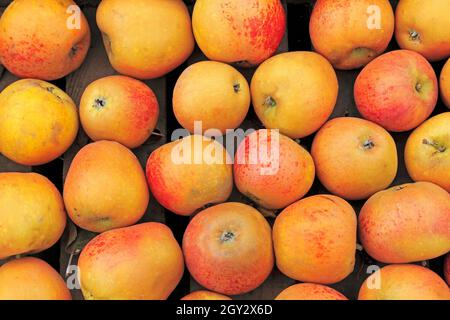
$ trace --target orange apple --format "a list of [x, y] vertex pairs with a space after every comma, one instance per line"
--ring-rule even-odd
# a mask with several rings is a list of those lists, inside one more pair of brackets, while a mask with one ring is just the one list
[[282, 134], [295, 139], [307, 136], [315, 132], [324, 124], [331, 114], [336, 103], [338, 92], [338, 83], [335, 71], [329, 62], [319, 54], [312, 52], [290, 52], [277, 55], [269, 59], [259, 66], [254, 75], [251, 82], [251, 91], [253, 106], [257, 115], [267, 129], [279, 129]]
[[191, 293], [183, 297], [181, 300], [232, 300], [232, 299], [224, 295], [209, 291], [204, 290], [200, 290]]
[[310, 18], [310, 34], [313, 46], [316, 51], [324, 56], [332, 63], [335, 68], [345, 70], [358, 68], [363, 66], [385, 51], [394, 33], [394, 15], [392, 7], [388, 0], [317, 0]]
[[314, 162], [308, 151], [291, 139], [274, 131], [263, 129], [252, 133], [245, 138], [240, 144], [235, 155], [234, 172], [234, 178], [236, 186], [241, 193], [248, 197], [264, 209], [281, 209], [300, 199], [308, 192], [312, 185], [314, 180], [315, 174]]
[[259, 287], [271, 273], [274, 262], [271, 235], [271, 229], [265, 218], [255, 209], [247, 205], [239, 203], [224, 203], [206, 209], [197, 214], [190, 222], [185, 232], [182, 245], [187, 268], [194, 279], [201, 285], [209, 290], [228, 295], [234, 295], [246, 293]]
[[427, 0], [425, 4], [422, 0], [402, 0], [398, 3], [395, 15], [396, 19], [395, 24], [395, 34], [397, 42], [401, 48], [416, 51], [431, 61], [441, 60], [450, 56], [450, 19], [448, 19], [448, 12], [450, 12], [450, 2], [447, 0]]
[[273, 240], [277, 266], [280, 271], [289, 277], [299, 281], [326, 284], [336, 283], [347, 277], [354, 270], [356, 245], [356, 215], [351, 205], [341, 198], [331, 195], [315, 195], [301, 200], [289, 206], [278, 215], [273, 226]]
[[442, 99], [445, 105], [449, 108], [450, 108], [450, 59], [448, 59], [443, 68], [440, 75], [440, 90]]
[[274, 300], [349, 300], [339, 292], [327, 286], [322, 285], [318, 284], [308, 283], [300, 283], [291, 286], [282, 291]]
[[80, 119], [84, 130], [91, 139], [95, 141], [102, 140], [109, 140], [116, 141], [130, 148], [135, 148], [143, 144], [151, 135], [157, 123], [159, 114], [159, 107], [157, 99], [152, 90], [143, 82], [124, 76], [118, 76], [105, 77], [92, 82], [85, 90], [81, 98], [80, 107]]
[[409, 174], [414, 181], [425, 181], [432, 182], [440, 186], [450, 192], [450, 112], [446, 112], [435, 116], [427, 120], [410, 135], [407, 141], [404, 154], [407, 169]]
[[84, 298], [88, 300], [166, 300], [182, 278], [184, 268], [183, 257], [181, 249], [172, 232], [168, 227], [160, 223], [149, 222], [105, 232], [99, 235], [89, 242], [83, 249], [78, 260], [79, 276], [80, 283]]
[[182, 64], [190, 55], [194, 48], [194, 40], [189, 12], [182, 0], [163, 1], [159, 0], [102, 0], [97, 10], [97, 23], [102, 34], [105, 47], [111, 64], [115, 70], [122, 74], [141, 79], [149, 79], [161, 77]]
[[327, 189], [334, 194], [350, 200], [356, 200], [365, 199], [377, 192], [386, 188], [390, 185], [396, 176], [398, 162], [395, 141], [386, 130], [374, 123], [363, 119], [348, 117], [332, 119], [324, 125], [315, 136], [311, 151], [316, 167], [318, 178]]
[[359, 235], [362, 245], [368, 254], [377, 260], [384, 263], [406, 263], [436, 258], [450, 251], [450, 222], [449, 218], [450, 208], [450, 195], [447, 191], [436, 185], [428, 182], [418, 182], [398, 186], [376, 193], [363, 206], [359, 215]]
[[271, 56], [279, 46], [286, 29], [286, 15], [280, 0], [196, 0], [194, 7], [192, 19], [193, 29], [196, 41], [202, 51], [209, 59], [228, 63], [232, 63], [246, 67], [257, 65]]
[[389, 265], [382, 268], [371, 275], [363, 284], [360, 289], [358, 299], [361, 300], [450, 300], [450, 290], [446, 283], [434, 272], [426, 268], [417, 265], [405, 264], [399, 265]]
[[438, 97], [438, 83], [436, 75], [432, 67], [424, 57], [412, 51], [404, 50], [397, 50], [382, 55], [372, 61], [361, 71], [356, 80], [354, 90], [354, 96], [357, 107], [363, 117], [376, 123], [388, 130], [398, 132], [411, 130], [425, 121], [435, 108]]
[[6, 9], [0, 19], [0, 62], [12, 73], [21, 78], [33, 78], [45, 80], [53, 80], [61, 78], [78, 68], [84, 60], [90, 45], [90, 31], [88, 23], [84, 15], [73, 0], [14, 0]]

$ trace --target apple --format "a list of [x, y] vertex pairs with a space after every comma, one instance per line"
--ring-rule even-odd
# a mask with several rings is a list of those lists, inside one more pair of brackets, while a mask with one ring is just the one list
[[91, 139], [95, 141], [104, 140], [110, 140], [118, 142], [129, 148], [135, 148], [141, 145], [149, 138], [156, 126], [159, 114], [159, 107], [157, 99], [152, 90], [144, 83], [129, 77], [116, 75], [101, 78], [89, 84], [82, 95], [79, 110], [81, 123], [84, 130]]
[[227, 151], [219, 142], [200, 135], [192, 135], [164, 145], [152, 152], [148, 159], [146, 167], [147, 180], [153, 195], [162, 206], [177, 214], [187, 216], [191, 215], [207, 205], [225, 202], [230, 195], [233, 187], [232, 162]]
[[318, 178], [327, 189], [334, 194], [349, 200], [357, 200], [366, 199], [375, 193], [388, 187], [396, 176], [398, 164], [396, 144], [394, 140], [385, 129], [372, 122], [362, 119], [350, 117], [343, 117], [331, 120], [322, 127], [314, 138], [311, 152], [316, 168]]
[[209, 59], [234, 64], [245, 67], [251, 67], [259, 64], [274, 54], [284, 35], [286, 27], [286, 15], [280, 0], [196, 0], [192, 17], [193, 30], [197, 44], [203, 52]]
[[264, 209], [281, 209], [300, 199], [308, 192], [312, 185], [314, 180], [315, 174], [314, 162], [308, 151], [291, 139], [274, 131], [263, 129], [254, 132], [247, 136], [239, 145], [235, 156], [234, 169], [234, 177], [235, 183], [239, 191], [252, 200], [259, 206]]
[[223, 63], [211, 61], [202, 61], [192, 65], [183, 71], [176, 83], [173, 94], [173, 111], [179, 123], [190, 132], [194, 134], [196, 120], [201, 122], [203, 131], [195, 133], [201, 134], [210, 129], [218, 130], [224, 135], [227, 129], [235, 129], [241, 124], [248, 112], [250, 105], [250, 92], [248, 83], [244, 76], [231, 66]]
[[450, 112], [446, 112], [435, 116], [429, 119], [416, 129], [413, 132], [409, 137], [406, 144], [404, 156], [407, 169], [409, 174], [414, 181], [425, 181], [432, 182], [440, 186], [450, 192]]
[[421, 266], [408, 264], [402, 264], [400, 265], [389, 265], [382, 268], [371, 275], [362, 285], [360, 289], [358, 299], [361, 300], [450, 300], [450, 291], [447, 285], [437, 274], [430, 270]]
[[335, 71], [329, 62], [318, 53], [306, 52], [290, 52], [277, 55], [267, 60], [258, 67], [251, 81], [251, 91], [253, 106], [257, 115], [267, 129], [279, 129], [281, 133], [291, 138], [303, 138], [315, 132], [324, 124], [331, 114], [335, 106], [338, 94], [338, 83]]
[[282, 291], [274, 300], [349, 300], [339, 292], [327, 286], [322, 285], [318, 284], [308, 283], [300, 283], [291, 286]]
[[363, 247], [368, 254], [378, 261], [385, 263], [407, 263], [435, 258], [445, 254], [450, 250], [450, 222], [449, 218], [450, 206], [450, 195], [447, 191], [436, 185], [428, 182], [419, 182], [400, 185], [377, 193], [367, 200], [359, 213], [359, 236]]
[[450, 108], [450, 59], [448, 59], [443, 68], [440, 75], [440, 90], [442, 99], [445, 105], [449, 108]]
[[223, 300], [221, 301], [228, 300], [232, 300], [232, 299], [224, 295], [209, 291], [205, 290], [200, 290], [191, 293], [183, 297], [181, 300]]
[[344, 70], [360, 68], [385, 51], [389, 44], [394, 32], [394, 15], [392, 7], [388, 0], [364, 0], [360, 1], [348, 0], [318, 0], [315, 4], [310, 20], [310, 35], [314, 49], [328, 59], [335, 68]]
[[149, 200], [149, 193], [144, 172], [136, 156], [128, 149], [119, 143], [111, 141], [98, 141], [85, 146], [77, 153], [70, 166], [65, 181], [63, 195], [65, 205], [69, 215], [73, 222], [82, 228], [94, 232], [103, 232], [111, 229], [133, 225], [145, 214]]
[[21, 78], [33, 78], [45, 80], [55, 80], [63, 77], [80, 67], [86, 56], [90, 45], [90, 31], [88, 23], [84, 15], [73, 0], [14, 0], [6, 9], [0, 19], [0, 62], [13, 74]]
[[438, 97], [438, 83], [436, 75], [433, 69], [426, 59], [419, 54], [409, 50], [397, 50], [382, 55], [371, 62], [361, 71], [356, 80], [354, 90], [354, 96], [357, 108], [363, 117], [376, 123], [391, 131], [399, 132], [411, 130], [425, 121], [435, 108]]
[[223, 203], [203, 210], [192, 218], [184, 234], [182, 246], [186, 265], [192, 277], [201, 285], [209, 290], [228, 295], [236, 295], [246, 293], [259, 287], [267, 278], [272, 270], [274, 263], [270, 226], [263, 216], [255, 209], [247, 205], [239, 203]]
[[273, 228], [273, 241], [277, 267], [283, 274], [298, 281], [322, 284], [330, 284], [338, 282], [344, 279], [353, 271], [355, 262], [357, 218], [352, 206], [341, 198], [331, 195], [315, 195], [296, 202], [285, 209], [277, 216]]
[[59, 240], [63, 233], [66, 225], [66, 215], [62, 197], [55, 185], [42, 175], [35, 173], [22, 173], [14, 172], [8, 173], [0, 173], [0, 259], [4, 259], [12, 256], [30, 253], [36, 253], [42, 251], [51, 247]]
[[182, 278], [184, 267], [182, 251], [171, 230], [165, 224], [150, 222], [128, 227], [107, 231], [94, 238], [83, 248], [78, 261], [79, 278], [82, 292], [85, 299], [90, 300], [166, 300]]
[[0, 267], [0, 300], [73, 300], [64, 280], [57, 271], [52, 268], [48, 263], [40, 259], [32, 257], [27, 257], [18, 259], [11, 260]]
[[110, 63], [115, 70], [121, 74], [141, 79], [151, 79], [163, 76], [183, 63], [190, 55], [194, 48], [194, 40], [189, 12], [185, 4], [180, 0], [163, 1], [159, 0], [102, 0], [98, 7], [96, 17], [98, 26], [101, 32]]
[[71, 145], [75, 139], [79, 128], [77, 109], [71, 98], [64, 92], [52, 84], [44, 81], [31, 79], [25, 79], [14, 82], [0, 93], [0, 152], [6, 157], [22, 165], [33, 166], [45, 164], [61, 156]]
[[427, 0], [425, 6], [421, 0], [402, 0], [398, 3], [395, 15], [395, 34], [397, 42], [401, 48], [416, 51], [431, 61], [436, 61], [441, 60], [450, 56], [450, 19], [448, 19], [448, 12], [450, 12], [450, 2], [447, 0]]

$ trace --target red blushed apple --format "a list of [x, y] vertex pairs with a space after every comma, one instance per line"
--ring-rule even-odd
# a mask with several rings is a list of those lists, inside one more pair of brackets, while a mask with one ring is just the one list
[[411, 130], [427, 119], [434, 109], [438, 96], [438, 82], [434, 70], [425, 58], [419, 54], [409, 50], [397, 50], [385, 54], [370, 62], [360, 73], [355, 83], [354, 96], [357, 107], [363, 117], [376, 123], [391, 131], [399, 132]]

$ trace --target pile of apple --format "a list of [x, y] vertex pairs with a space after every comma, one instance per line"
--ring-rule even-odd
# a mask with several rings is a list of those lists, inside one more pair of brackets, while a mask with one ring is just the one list
[[[223, 299], [254, 290], [264, 282], [276, 265], [284, 275], [301, 282], [282, 291], [276, 299], [347, 299], [328, 285], [344, 280], [354, 269], [357, 234], [364, 250], [376, 260], [389, 265], [372, 274], [360, 288], [359, 299], [450, 299], [448, 284], [431, 270], [413, 263], [446, 255], [450, 248], [450, 111], [430, 117], [438, 101], [439, 81], [429, 62], [450, 58], [450, 0], [400, 0], [395, 16], [389, 0], [317, 0], [311, 17], [310, 33], [315, 52], [291, 52], [274, 55], [286, 30], [286, 15], [280, 0], [197, 0], [191, 17], [182, 0], [103, 0], [97, 9], [97, 21], [111, 65], [121, 74], [96, 80], [85, 89], [78, 108], [65, 92], [48, 82], [66, 76], [81, 66], [90, 45], [90, 28], [82, 12], [68, 20], [72, 0], [14, 0], [0, 18], [0, 62], [12, 73], [21, 79], [0, 92], [0, 153], [13, 161], [27, 166], [41, 165], [60, 157], [74, 142], [80, 124], [92, 141], [78, 152], [70, 166], [62, 195], [46, 177], [35, 173], [0, 173], [0, 259], [11, 259], [0, 268], [0, 299], [71, 299], [71, 295], [59, 274], [43, 261], [33, 257], [13, 258], [42, 251], [59, 241], [66, 224], [66, 213], [77, 226], [99, 234], [84, 247], [78, 261], [78, 276], [85, 299], [166, 299], [178, 284], [186, 267], [190, 274], [205, 290], [192, 293], [184, 299]], [[159, 147], [149, 157], [145, 172], [131, 149], [140, 146], [150, 137], [158, 120], [160, 106], [152, 90], [140, 80], [161, 77], [182, 64], [191, 54], [196, 43], [210, 60], [193, 64], [180, 75], [173, 92], [173, 107], [176, 118], [192, 135]], [[354, 85], [354, 98], [362, 118], [342, 117], [329, 120], [339, 95], [335, 69], [362, 69]], [[147, 209], [150, 191], [160, 204], [175, 214], [192, 216], [180, 247], [169, 228], [162, 223], [137, 223]], [[251, 104], [265, 128], [247, 135], [233, 156], [211, 136], [240, 127]], [[391, 186], [398, 169], [399, 153], [415, 183]], [[450, 107], [450, 62], [446, 64], [440, 76], [442, 100]], [[404, 150], [398, 150], [390, 132], [411, 131]], [[226, 202], [234, 186], [255, 205]], [[316, 178], [332, 193], [305, 197]], [[260, 148], [264, 150], [277, 145], [278, 155], [261, 154], [257, 162], [245, 161]], [[250, 85], [235, 67], [257, 67]], [[304, 149], [297, 140], [316, 133], [311, 150]], [[173, 160], [184, 146], [193, 151], [182, 164]], [[384, 53], [394, 33], [401, 50]], [[366, 200], [358, 216], [347, 200]], [[272, 228], [262, 212], [277, 212]], [[214, 161], [196, 163], [207, 153]], [[202, 122], [201, 133], [195, 132], [194, 121]], [[276, 161], [276, 170], [265, 174]], [[449, 257], [445, 269], [449, 281]]]

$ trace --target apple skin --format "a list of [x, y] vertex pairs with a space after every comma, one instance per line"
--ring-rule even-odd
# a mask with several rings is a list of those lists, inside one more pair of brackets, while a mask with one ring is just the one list
[[300, 283], [291, 286], [283, 290], [274, 300], [348, 300], [344, 295], [330, 287], [318, 284], [308, 283]]
[[[348, 0], [318, 0], [315, 5], [311, 15], [310, 24], [310, 34], [314, 50], [326, 57], [336, 69], [346, 70], [359, 68], [365, 65], [386, 50], [393, 35], [394, 31], [394, 15], [392, 7], [388, 0], [364, 0], [360, 1]], [[371, 6], [377, 6], [380, 11], [380, 28], [368, 29], [368, 10]]]
[[[262, 129], [248, 135], [241, 143], [238, 148], [235, 156], [234, 171], [234, 178], [236, 186], [240, 192], [248, 197], [263, 209], [281, 209], [302, 198], [310, 189], [314, 181], [315, 175], [315, 169], [313, 160], [308, 151], [291, 139], [278, 133], [272, 132], [270, 130]], [[259, 160], [251, 164], [251, 159], [252, 155], [258, 155]], [[275, 143], [279, 148], [271, 150]], [[261, 155], [260, 150], [269, 150]], [[269, 171], [264, 174], [264, 169]], [[277, 151], [277, 155], [273, 154]]]
[[208, 208], [195, 215], [187, 227], [183, 239], [182, 247], [187, 268], [194, 279], [205, 288], [225, 295], [236, 295], [246, 293], [259, 287], [269, 276], [274, 266], [274, 259], [270, 225], [260, 212], [246, 204], [230, 202], [217, 205]]
[[0, 62], [12, 73], [18, 77], [48, 80], [55, 80], [65, 76], [78, 68], [84, 60], [90, 46], [90, 28], [84, 15], [80, 10], [80, 28], [68, 29], [67, 24], [70, 20], [71, 14], [67, 13], [70, 6], [77, 5], [71, 0], [16, 0], [11, 3], [4, 12], [0, 20]]
[[450, 108], [450, 59], [448, 59], [443, 68], [440, 75], [440, 90], [442, 99], [445, 105], [449, 108]]
[[225, 0], [197, 0], [194, 6], [192, 18], [193, 30], [197, 44], [203, 52], [209, 59], [228, 63], [232, 63], [242, 67], [251, 67], [259, 64], [274, 54], [282, 39], [286, 29], [286, 14], [280, 0], [239, 0], [235, 1]]
[[367, 65], [357, 77], [354, 88], [354, 96], [357, 108], [363, 117], [380, 125], [389, 131], [400, 132], [411, 130], [425, 121], [435, 108], [438, 97], [438, 83], [436, 75], [433, 69], [426, 59], [419, 54], [409, 50], [396, 50], [379, 56]]
[[440, 186], [450, 192], [450, 112], [445, 112], [430, 118], [412, 132], [407, 141], [404, 154], [406, 166], [410, 177], [415, 181], [425, 181], [432, 182]]
[[179, 123], [190, 132], [194, 134], [194, 121], [201, 121], [203, 132], [209, 129], [219, 129], [223, 135], [227, 129], [234, 129], [238, 127], [245, 118], [250, 106], [250, 91], [248, 83], [244, 76], [238, 70], [227, 64], [214, 61], [203, 61], [193, 64], [185, 69], [178, 79], [175, 86], [173, 94], [173, 111]]
[[349, 200], [357, 200], [366, 199], [375, 193], [388, 187], [396, 177], [398, 162], [396, 145], [394, 140], [386, 130], [374, 123], [363, 119], [350, 117], [341, 117], [328, 121], [319, 131], [314, 138], [311, 153], [315, 163], [317, 175], [322, 184], [332, 193]]
[[73, 300], [64, 280], [59, 273], [55, 270], [46, 262], [40, 259], [32, 257], [26, 257], [18, 259], [10, 260], [0, 267], [0, 300]]
[[281, 133], [293, 139], [305, 137], [315, 132], [324, 124], [331, 114], [335, 106], [338, 94], [338, 83], [336, 74], [331, 64], [320, 54], [312, 52], [300, 51], [279, 54], [267, 60], [258, 67], [251, 81], [251, 91], [253, 106], [258, 117], [267, 129], [279, 129]]
[[[446, 283], [434, 272], [424, 267], [410, 264], [402, 264], [398, 265], [389, 265], [382, 268], [371, 275], [366, 280], [362, 285], [359, 292], [358, 300], [450, 300], [450, 291]], [[377, 279], [379, 279], [380, 288], [369, 287], [377, 283]]]
[[447, 18], [450, 11], [450, 2], [447, 0], [428, 0], [425, 4], [420, 0], [400, 0], [397, 6], [395, 16], [395, 35], [397, 42], [401, 48], [418, 52], [430, 61], [437, 61], [450, 57], [450, 19]]
[[170, 228], [161, 223], [147, 222], [128, 227], [111, 230], [100, 234], [91, 240], [82, 250], [78, 260], [79, 279], [83, 295], [86, 300], [165, 300], [177, 286], [182, 277], [184, 270], [184, 261], [182, 251]]
[[362, 208], [359, 215], [359, 236], [362, 245], [367, 253], [376, 260], [385, 263], [407, 263], [432, 259], [445, 254], [450, 250], [450, 222], [449, 218], [450, 206], [450, 194], [442, 188], [432, 183], [426, 182], [417, 182], [396, 186], [379, 192], [369, 198]]
[[144, 83], [138, 80], [124, 76], [115, 75], [101, 78], [89, 84], [82, 95], [79, 110], [81, 123], [86, 134], [94, 141], [105, 140], [109, 140], [118, 142], [129, 148], [135, 148], [143, 144], [151, 135], [157, 123], [159, 114], [159, 107], [157, 99], [152, 90]]
[[209, 291], [205, 290], [200, 290], [191, 293], [187, 295], [180, 299], [181, 300], [192, 300], [196, 301], [205, 300], [223, 300], [221, 301], [228, 300], [232, 300], [232, 299], [224, 295]]
[[105, 47], [112, 67], [121, 74], [140, 79], [153, 79], [163, 76], [183, 63], [191, 54], [195, 45], [189, 12], [185, 4], [180, 0], [165, 1], [157, 0], [102, 0], [98, 7], [96, 15], [97, 24], [102, 34]]

